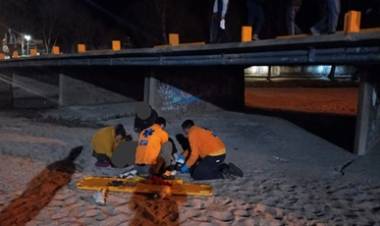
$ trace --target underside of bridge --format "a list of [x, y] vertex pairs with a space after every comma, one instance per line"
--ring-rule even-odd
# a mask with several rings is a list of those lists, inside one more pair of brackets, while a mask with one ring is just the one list
[[0, 107], [18, 106], [25, 107], [32, 103], [43, 107], [79, 105], [88, 105], [123, 102], [132, 103], [146, 101], [160, 113], [182, 114], [188, 112], [202, 112], [215, 109], [232, 110], [242, 109], [244, 105], [244, 69], [250, 66], [277, 65], [282, 66], [341, 65], [353, 66], [357, 68], [361, 84], [357, 123], [355, 152], [360, 155], [368, 153], [378, 145], [380, 132], [380, 83], [378, 77], [379, 70], [375, 67], [380, 63], [378, 42], [380, 39], [379, 32], [373, 30], [356, 34], [339, 34], [316, 37], [297, 37], [293, 39], [281, 39], [267, 40], [248, 43], [232, 43], [191, 47], [174, 47], [139, 49], [132, 49], [119, 52], [105, 51], [82, 54], [76, 54], [53, 56], [45, 56], [0, 62]]

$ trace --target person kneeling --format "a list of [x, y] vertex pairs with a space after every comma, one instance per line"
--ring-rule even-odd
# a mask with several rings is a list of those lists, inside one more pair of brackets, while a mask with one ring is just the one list
[[196, 126], [192, 120], [185, 120], [182, 125], [184, 132], [188, 138], [190, 149], [190, 153], [185, 164], [181, 168], [181, 172], [184, 173], [191, 172], [191, 177], [195, 180], [201, 180], [224, 179], [233, 176], [243, 177], [243, 173], [240, 168], [239, 168], [232, 163], [226, 164], [224, 163], [226, 156], [226, 150], [225, 145], [221, 139], [215, 135], [209, 130]]
[[106, 127], [101, 129], [97, 131], [93, 137], [91, 142], [93, 151], [93, 156], [97, 158], [96, 167], [107, 167], [111, 165], [110, 159], [112, 158], [112, 154], [121, 142], [131, 140], [131, 136], [127, 134], [125, 128], [120, 123], [114, 127]]
[[135, 163], [139, 175], [146, 175], [161, 176], [165, 173], [166, 169], [170, 163], [171, 153], [170, 147], [169, 136], [165, 130], [166, 124], [166, 120], [160, 116], [156, 121], [154, 125], [142, 131], [139, 136], [138, 145], [136, 152]]

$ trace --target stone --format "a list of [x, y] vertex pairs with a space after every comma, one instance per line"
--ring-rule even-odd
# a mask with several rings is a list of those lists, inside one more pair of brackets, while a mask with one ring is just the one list
[[115, 208], [107, 206], [108, 207], [105, 207], [101, 209], [105, 214], [109, 216], [113, 216], [117, 215], [117, 212]]
[[118, 214], [120, 215], [109, 217], [108, 217], [103, 221], [100, 224], [100, 226], [116, 226], [121, 224], [123, 225], [127, 225], [128, 219], [125, 215], [121, 214]]
[[259, 204], [258, 203], [254, 209], [254, 212], [259, 213], [264, 213], [267, 209], [268, 208], [264, 205], [260, 203]]
[[86, 216], [84, 217], [93, 217], [99, 214], [99, 210], [94, 209], [90, 209], [86, 211], [84, 215]]
[[234, 217], [230, 211], [212, 211], [208, 214], [210, 214], [210, 216], [218, 220], [223, 221], [231, 221], [235, 218]]
[[115, 207], [118, 206], [123, 205], [129, 202], [129, 200], [123, 197], [112, 195], [110, 195], [108, 196], [106, 201], [107, 205], [110, 205]]
[[133, 212], [130, 208], [128, 204], [124, 205], [122, 205], [115, 208], [115, 211], [118, 213], [131, 214]]
[[69, 198], [64, 201], [64, 203], [67, 207], [68, 206], [72, 205], [78, 202], [78, 198], [74, 196], [74, 197]]
[[246, 210], [236, 210], [235, 212], [234, 210], [234, 215], [242, 217], [246, 217], [250, 216], [249, 212]]
[[61, 211], [51, 216], [52, 221], [53, 220], [56, 220], [64, 218], [68, 216], [68, 212], [66, 211]]

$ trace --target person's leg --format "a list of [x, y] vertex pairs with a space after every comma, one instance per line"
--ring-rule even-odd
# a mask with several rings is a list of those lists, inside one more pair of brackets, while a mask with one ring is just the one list
[[265, 17], [263, 6], [260, 4], [256, 4], [257, 9], [256, 12], [257, 16], [256, 17], [256, 23], [254, 29], [254, 34], [258, 37], [260, 36], [263, 25], [264, 25]]
[[322, 8], [323, 8], [322, 18], [312, 27], [310, 29], [311, 33], [315, 35], [315, 34], [319, 34], [327, 31], [328, 16], [327, 7], [328, 7], [327, 5], [329, 0], [325, 0], [324, 4]]
[[254, 29], [255, 23], [255, 17], [256, 13], [255, 10], [256, 8], [254, 4], [255, 4], [254, 1], [256, 0], [247, 0], [246, 5], [247, 3], [247, 24], [253, 27]]
[[340, 0], [327, 0], [328, 19], [328, 33], [335, 33], [336, 31], [339, 19], [340, 9]]
[[219, 156], [213, 157], [209, 156], [202, 159], [192, 170], [191, 175], [194, 180], [206, 180], [221, 179], [223, 178], [223, 174], [220, 170], [220, 165], [224, 162], [225, 158], [225, 155], [221, 156]]
[[94, 151], [93, 150], [93, 155], [97, 160], [98, 161], [94, 164], [98, 167], [106, 167], [111, 166], [110, 160], [107, 156], [103, 154], [99, 154]]
[[210, 26], [210, 43], [215, 43], [217, 42], [219, 26], [218, 21], [218, 15], [214, 13], [212, 16]]
[[296, 16], [295, 7], [291, 5], [290, 4], [287, 8], [287, 13], [286, 17], [287, 29], [288, 35], [295, 35], [296, 31], [295, 30], [295, 18]]

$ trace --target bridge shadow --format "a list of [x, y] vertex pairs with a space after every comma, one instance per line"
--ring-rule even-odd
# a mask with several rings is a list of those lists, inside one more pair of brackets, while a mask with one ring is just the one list
[[353, 152], [354, 148], [355, 137], [356, 121], [356, 116], [321, 113], [314, 113], [294, 111], [263, 109], [249, 107], [245, 107], [245, 112], [251, 114], [256, 114], [268, 116], [281, 118], [291, 122], [313, 134], [314, 134], [346, 150], [349, 152]]
[[24, 225], [36, 217], [43, 208], [48, 205], [55, 195], [58, 190], [69, 183], [76, 169], [74, 161], [80, 154], [83, 148], [84, 147], [78, 147], [71, 150], [70, 154], [64, 159], [53, 163], [48, 166], [29, 182], [25, 191], [18, 197], [12, 200], [9, 205], [4, 208], [0, 213], [0, 226], [6, 226], [10, 225], [15, 226]]

